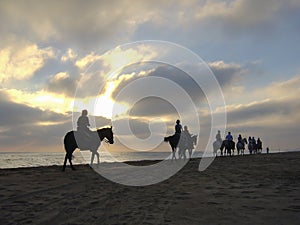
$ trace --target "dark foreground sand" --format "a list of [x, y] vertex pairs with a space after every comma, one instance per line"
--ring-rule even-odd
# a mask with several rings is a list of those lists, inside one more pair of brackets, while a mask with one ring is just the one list
[[117, 184], [103, 178], [92, 170], [89, 166], [77, 166], [77, 171], [72, 171], [68, 167], [65, 173], [61, 173], [61, 167], [54, 166], [48, 167], [0, 170], [0, 180], [1, 184], [0, 193], [0, 224], [131, 224], [176, 224], [181, 225], [190, 224], [300, 224], [300, 153], [281, 153], [283, 154], [262, 155], [228, 158], [230, 157], [217, 158], [209, 168], [203, 172], [197, 172], [199, 160], [192, 160], [178, 173], [171, 178], [159, 184], [143, 187], [130, 187]]

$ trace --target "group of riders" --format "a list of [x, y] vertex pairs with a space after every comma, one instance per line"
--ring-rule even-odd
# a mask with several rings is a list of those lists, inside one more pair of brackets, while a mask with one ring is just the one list
[[217, 155], [217, 150], [221, 149], [220, 150], [222, 156], [223, 154], [223, 149], [225, 149], [225, 154], [229, 155], [233, 154], [234, 156], [234, 150], [236, 146], [236, 148], [239, 156], [240, 152], [243, 156], [244, 155], [244, 151], [246, 147], [246, 145], [248, 146], [249, 154], [257, 154], [262, 152], [262, 142], [260, 138], [258, 137], [257, 141], [254, 137], [249, 136], [247, 140], [247, 138], [243, 138], [241, 134], [239, 134], [237, 138], [237, 143], [235, 147], [235, 142], [233, 141], [233, 137], [231, 133], [229, 131], [224, 140], [222, 140], [220, 130], [216, 135], [216, 140], [213, 145], [214, 145], [214, 154]]
[[[261, 153], [262, 149], [262, 142], [260, 138], [256, 139], [250, 135], [248, 139], [243, 138], [241, 134], [238, 134], [236, 146], [231, 132], [228, 132], [224, 140], [222, 140], [220, 129], [216, 135], [216, 140], [213, 144], [214, 149], [214, 153], [216, 156], [219, 149], [222, 152], [219, 154], [223, 155], [223, 149], [225, 149], [225, 154], [230, 155], [234, 154], [234, 149], [236, 147], [238, 154], [243, 154], [247, 144], [250, 155], [251, 154]], [[179, 157], [185, 157], [185, 151], [188, 150], [191, 156], [194, 145], [196, 145], [197, 136], [190, 134], [187, 126], [182, 127], [178, 118], [175, 125], [175, 134], [169, 137], [165, 137], [165, 141], [169, 141], [171, 145], [173, 153], [173, 157], [174, 159], [177, 146], [179, 149]], [[88, 111], [83, 109], [81, 115], [77, 121], [77, 130], [80, 135], [81, 142], [86, 143], [90, 142], [90, 140], [94, 138], [94, 132], [89, 129], [90, 123], [89, 124]], [[173, 145], [171, 143], [173, 140]]]

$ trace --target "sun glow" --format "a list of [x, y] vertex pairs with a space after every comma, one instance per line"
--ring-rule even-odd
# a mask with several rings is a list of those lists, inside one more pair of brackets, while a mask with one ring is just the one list
[[95, 104], [94, 112], [95, 116], [102, 116], [111, 119], [115, 116], [124, 113], [127, 109], [127, 107], [121, 104], [114, 101], [111, 97], [111, 95], [116, 85], [114, 82], [108, 82], [106, 88], [106, 92], [102, 95], [99, 96], [96, 101]]

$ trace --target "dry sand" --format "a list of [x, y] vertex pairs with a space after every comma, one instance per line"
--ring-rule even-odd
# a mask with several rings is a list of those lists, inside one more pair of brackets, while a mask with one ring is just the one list
[[77, 166], [77, 171], [72, 171], [68, 167], [65, 173], [61, 172], [61, 167], [55, 166], [47, 167], [0, 170], [0, 179], [1, 183], [0, 194], [0, 224], [131, 224], [176, 224], [181, 225], [190, 224], [300, 224], [300, 153], [282, 153], [280, 154], [247, 156], [241, 157], [227, 157], [217, 158], [209, 168], [203, 172], [197, 172], [199, 159], [192, 160], [178, 173], [169, 179], [159, 184], [143, 187], [129, 187], [114, 183], [103, 178], [86, 165]]

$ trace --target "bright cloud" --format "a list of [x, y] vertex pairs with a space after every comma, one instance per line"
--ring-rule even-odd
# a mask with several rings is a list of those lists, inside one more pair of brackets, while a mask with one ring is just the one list
[[77, 57], [77, 53], [73, 50], [70, 48], [69, 48], [64, 55], [61, 56], [61, 61], [64, 62], [76, 59]]
[[45, 48], [40, 48], [35, 44], [31, 44], [26, 46], [18, 47], [7, 47], [1, 50], [0, 51], [0, 82], [4, 82], [10, 79], [22, 80], [31, 78], [35, 73], [36, 71], [40, 69], [44, 66], [47, 59], [54, 57], [54, 52], [51, 47]]
[[28, 92], [20, 90], [14, 89], [8, 89], [4, 90], [1, 90], [6, 93], [8, 97], [12, 102], [25, 105], [33, 108], [37, 108], [41, 110], [47, 110], [55, 112], [64, 114], [68, 112], [72, 111], [73, 99], [71, 98], [67, 98], [66, 96], [49, 92], [43, 90], [35, 92]]

